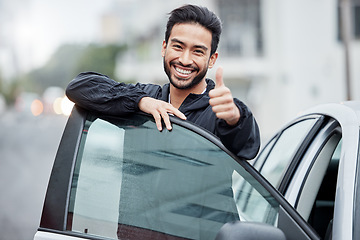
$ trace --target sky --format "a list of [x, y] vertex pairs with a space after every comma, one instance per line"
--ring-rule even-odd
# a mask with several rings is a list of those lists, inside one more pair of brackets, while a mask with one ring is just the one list
[[10, 64], [7, 74], [12, 75], [11, 71], [28, 70], [40, 66], [46, 62], [59, 45], [66, 43], [83, 43], [96, 41], [99, 38], [100, 24], [99, 20], [103, 12], [111, 8], [112, 0], [91, 1], [83, 0], [56, 0], [52, 1], [44, 0], [0, 0], [1, 13], [0, 22], [0, 28], [2, 40], [0, 40], [0, 51], [1, 49], [0, 60], [3, 66], [7, 62], [12, 63], [16, 62], [17, 68], [12, 70]]
[[[186, 2], [185, 0], [179, 0], [175, 2], [164, 2], [164, 0], [156, 0], [140, 2], [143, 0], [100, 0], [94, 1], [80, 0], [0, 0], [0, 66], [1, 74], [8, 78], [19, 72], [25, 72], [43, 65], [60, 45], [67, 43], [84, 43], [97, 42], [101, 41], [101, 18], [103, 14], [113, 11], [123, 11], [122, 14], [132, 16], [123, 20], [123, 24], [130, 24], [126, 21], [133, 21], [134, 14], [137, 22], [130, 25], [134, 27], [134, 32], [145, 32], [149, 25], [149, 21], [154, 21], [161, 17], [166, 17], [166, 14], [159, 16], [159, 8], [161, 8], [166, 12], [170, 11], [173, 7]], [[191, 2], [202, 2], [200, 1], [192, 0]]]

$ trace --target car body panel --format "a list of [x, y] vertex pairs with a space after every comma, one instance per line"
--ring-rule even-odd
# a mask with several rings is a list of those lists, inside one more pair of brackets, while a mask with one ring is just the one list
[[69, 240], [84, 240], [84, 238], [80, 238], [72, 236], [64, 236], [64, 234], [62, 233], [60, 234], [43, 231], [37, 231], [34, 237], [34, 239], [39, 240], [63, 240], [65, 238]]

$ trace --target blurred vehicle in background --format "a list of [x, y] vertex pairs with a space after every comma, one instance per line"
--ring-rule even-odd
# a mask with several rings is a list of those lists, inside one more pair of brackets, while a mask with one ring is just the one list
[[44, 104], [44, 112], [47, 113], [52, 113], [61, 114], [61, 110], [60, 105], [59, 107], [57, 103], [54, 102], [59, 101], [56, 99], [62, 98], [65, 94], [64, 90], [62, 88], [58, 87], [48, 87], [43, 93], [42, 97]]
[[42, 104], [41, 98], [38, 94], [29, 92], [21, 92], [17, 97], [15, 103], [15, 110], [20, 113], [23, 114], [37, 116], [41, 115], [43, 113], [44, 109], [43, 102]]
[[16, 111], [23, 114], [27, 114], [35, 116], [39, 116], [43, 114], [56, 114], [60, 115], [61, 114], [66, 116], [70, 115], [72, 109], [74, 104], [66, 97], [63, 89], [58, 87], [48, 87], [44, 92], [42, 96], [38, 94], [29, 92], [24, 92], [20, 93], [16, 99], [15, 103], [15, 107]]
[[63, 89], [59, 87], [49, 87], [44, 91], [43, 95], [43, 99], [45, 108], [45, 112], [48, 113], [62, 114], [66, 116], [70, 115], [72, 108], [74, 104], [65, 96], [65, 93]]

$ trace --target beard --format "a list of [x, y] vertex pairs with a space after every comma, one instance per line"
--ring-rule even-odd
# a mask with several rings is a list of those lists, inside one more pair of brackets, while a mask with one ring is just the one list
[[[185, 67], [184, 65], [177, 61], [173, 61], [169, 62], [169, 66], [166, 62], [165, 57], [163, 59], [164, 70], [169, 79], [170, 82], [175, 88], [180, 89], [188, 89], [198, 84], [203, 80], [207, 73], [207, 67], [206, 67], [200, 72], [189, 82], [185, 84], [180, 84], [175, 80], [172, 78], [170, 69], [172, 65], [176, 64], [180, 66]], [[179, 81], [186, 81], [186, 79], [175, 77], [177, 76], [173, 76]], [[193, 68], [198, 71], [198, 68], [196, 67]]]

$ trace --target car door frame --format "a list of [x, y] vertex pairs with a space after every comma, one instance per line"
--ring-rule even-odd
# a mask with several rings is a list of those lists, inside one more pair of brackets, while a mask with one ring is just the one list
[[[66, 230], [67, 222], [67, 216], [69, 205], [69, 199], [71, 186], [77, 153], [80, 144], [81, 134], [84, 128], [85, 122], [87, 115], [87, 111], [75, 105], [71, 115], [70, 115], [64, 131], [54, 163], [44, 203], [43, 211], [40, 224], [38, 231], [40, 231], [77, 237], [84, 237], [81, 233], [70, 232]], [[264, 178], [259, 173], [249, 162], [239, 159], [227, 149], [223, 145], [217, 137], [208, 131], [189, 122], [181, 120], [175, 117], [170, 116], [172, 123], [177, 124], [204, 137], [219, 147], [234, 159], [262, 185], [276, 200], [280, 206], [278, 224], [278, 228], [282, 230], [286, 235], [288, 239], [320, 239], [317, 234], [275, 188]], [[86, 237], [92, 239], [88, 235]]]

